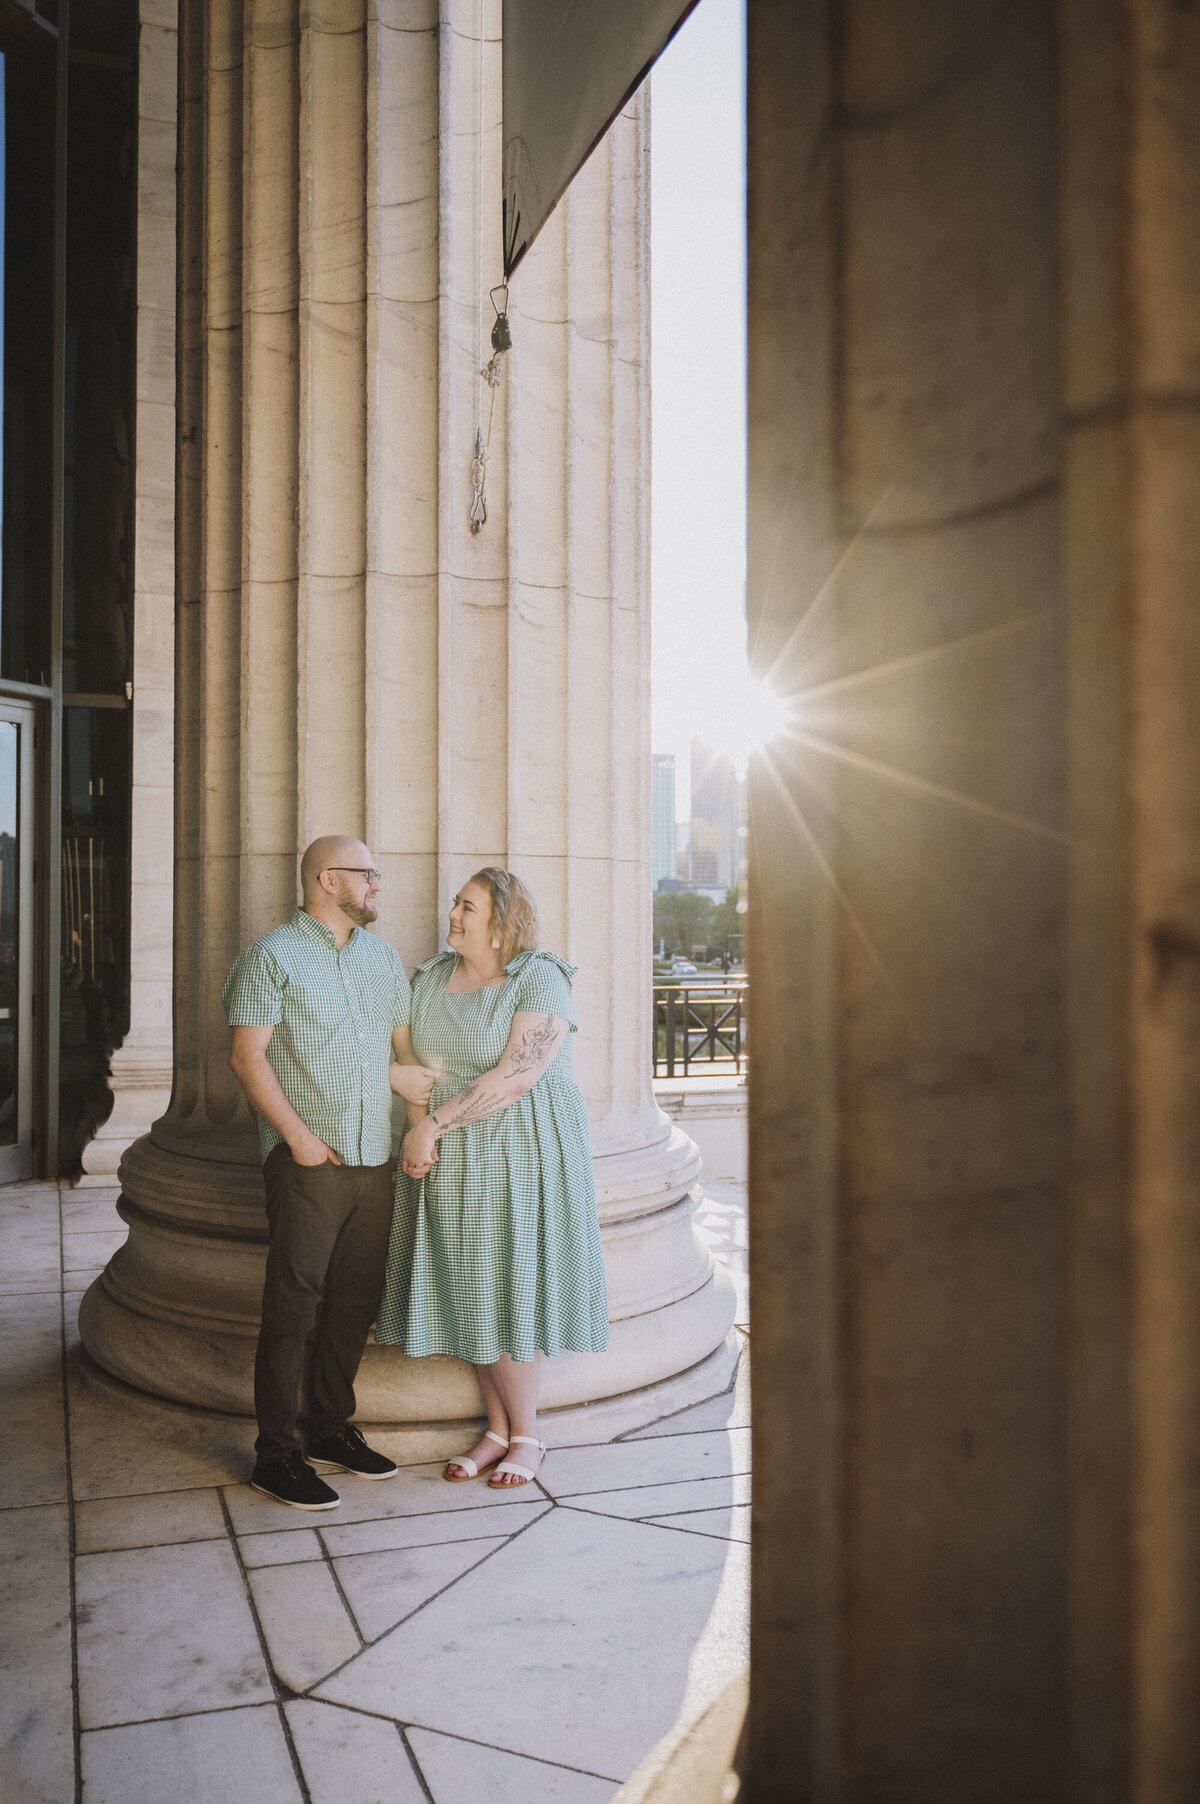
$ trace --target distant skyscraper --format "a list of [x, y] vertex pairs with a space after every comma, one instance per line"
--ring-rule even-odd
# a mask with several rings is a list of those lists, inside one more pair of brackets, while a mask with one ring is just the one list
[[676, 879], [675, 764], [674, 754], [652, 754], [652, 880], [656, 890], [663, 879]]
[[691, 881], [697, 887], [727, 889], [738, 880], [739, 785], [733, 761], [702, 741], [693, 740], [691, 746]]
[[698, 888], [715, 889], [721, 885], [719, 869], [716, 822], [706, 817], [693, 817], [691, 823], [691, 883]]

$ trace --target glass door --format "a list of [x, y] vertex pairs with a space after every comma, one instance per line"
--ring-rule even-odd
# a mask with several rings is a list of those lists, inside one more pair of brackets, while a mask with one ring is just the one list
[[28, 1176], [33, 1170], [33, 994], [34, 712], [32, 705], [0, 699], [0, 1184]]

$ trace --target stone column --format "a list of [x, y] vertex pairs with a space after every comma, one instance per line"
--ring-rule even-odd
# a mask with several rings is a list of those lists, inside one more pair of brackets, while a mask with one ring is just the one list
[[[1122, 635], [1109, 640], [1110, 671], [1128, 687], [1119, 729], [1128, 732], [1128, 778], [1109, 785], [1110, 819], [1128, 827], [1127, 1050], [1128, 1239], [1106, 1247], [1109, 1293], [1128, 1253], [1132, 1408], [1129, 1514], [1132, 1532], [1122, 1575], [1129, 1595], [1130, 1755], [1134, 1797], [1181, 1804], [1200, 1792], [1200, 1512], [1200, 750], [1194, 725], [1200, 713], [1200, 152], [1195, 126], [1200, 74], [1200, 16], [1151, 0], [1136, 0], [1115, 43], [1128, 57], [1114, 136], [1128, 159], [1126, 181], [1107, 223], [1118, 228], [1121, 255], [1109, 255], [1109, 282], [1127, 304], [1128, 453], [1133, 481], [1126, 506], [1130, 577]], [[1078, 538], [1104, 527], [1111, 490], [1099, 486]], [[1102, 1690], [1089, 1701], [1103, 1710]]]
[[1043, 0], [941, 10], [750, 2], [750, 627], [756, 667], [792, 699], [793, 730], [752, 773], [751, 1279], [755, 1300], [756, 1480], [751, 1692], [742, 1794], [750, 1800], [1063, 1800], [1066, 1788], [1066, 1452], [1063, 1433], [1065, 1073], [1063, 1045], [1065, 873], [1056, 170], [1055, 16]]
[[[170, 1109], [121, 1165], [129, 1240], [85, 1300], [82, 1332], [95, 1359], [128, 1382], [182, 1400], [247, 1413], [265, 1234], [251, 1119], [229, 1071], [218, 987], [237, 949], [292, 912], [299, 850], [319, 831], [361, 833], [385, 876], [380, 928], [412, 966], [438, 947], [452, 890], [482, 862], [507, 862], [528, 878], [541, 906], [544, 942], [580, 963], [582, 1078], [592, 1117], [613, 1318], [610, 1353], [554, 1360], [544, 1390], [560, 1436], [647, 1417], [719, 1389], [729, 1373], [732, 1297], [691, 1231], [696, 1150], [655, 1108], [650, 1085], [647, 570], [647, 140], [644, 114], [633, 109], [561, 208], [514, 290], [514, 350], [496, 408], [485, 532], [469, 534], [470, 468], [491, 319], [484, 295], [499, 273], [499, 4], [489, 0], [481, 160], [478, 8], [402, 0], [369, 11], [359, 0], [300, 7], [291, 0], [188, 0], [182, 12], [176, 1080]], [[370, 1348], [358, 1385], [362, 1419], [408, 1426], [410, 1447], [453, 1447], [478, 1399], [469, 1367]]]
[[794, 697], [794, 732], [753, 775], [751, 1205], [757, 1473], [751, 1691], [738, 1796], [756, 1804], [856, 1798], [1180, 1804], [1200, 1794], [1200, 851], [1200, 163], [1195, 134], [1200, 18], [1160, 0], [929, 8], [749, 1], [751, 627], [757, 663]]
[[83, 1151], [83, 1186], [114, 1184], [121, 1156], [167, 1106], [171, 1091], [172, 833], [174, 549], [176, 124], [178, 43], [176, 0], [142, 0], [140, 11], [137, 200], [137, 355], [135, 419], [133, 778], [131, 817], [131, 982], [129, 1031], [111, 1061], [112, 1112]]

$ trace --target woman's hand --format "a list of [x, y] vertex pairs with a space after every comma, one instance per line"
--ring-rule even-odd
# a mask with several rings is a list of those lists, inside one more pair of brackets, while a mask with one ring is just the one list
[[437, 1073], [420, 1065], [408, 1065], [392, 1062], [389, 1066], [389, 1081], [392, 1091], [417, 1107], [427, 1107]]
[[403, 1142], [401, 1155], [404, 1172], [411, 1178], [418, 1179], [426, 1175], [438, 1158], [436, 1147], [438, 1130], [432, 1116], [427, 1116], [410, 1129]]

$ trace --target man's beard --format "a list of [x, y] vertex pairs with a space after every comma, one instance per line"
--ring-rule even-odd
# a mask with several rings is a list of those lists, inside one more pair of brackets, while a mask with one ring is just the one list
[[376, 921], [378, 917], [377, 911], [370, 902], [357, 903], [347, 888], [338, 898], [338, 907], [356, 926], [363, 927]]

